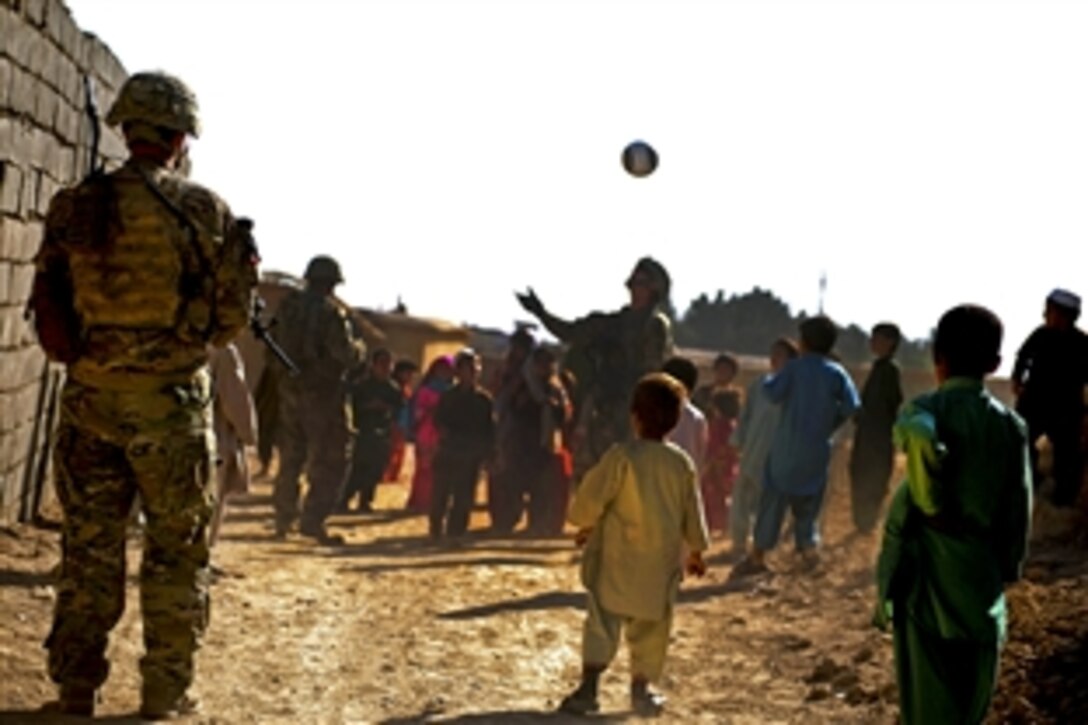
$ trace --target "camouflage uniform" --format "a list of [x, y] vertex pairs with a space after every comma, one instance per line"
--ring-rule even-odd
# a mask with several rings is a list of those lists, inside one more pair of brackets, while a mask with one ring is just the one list
[[573, 321], [561, 320], [548, 313], [532, 293], [520, 299], [527, 310], [536, 315], [550, 332], [569, 346], [563, 365], [575, 375], [577, 383], [575, 406], [577, 420], [573, 450], [575, 481], [579, 480], [614, 443], [629, 439], [633, 433], [630, 426], [630, 397], [639, 379], [647, 373], [659, 371], [673, 349], [671, 324], [659, 307], [668, 297], [670, 283], [668, 275], [661, 265], [651, 258], [644, 258], [638, 262], [632, 275], [645, 274], [651, 278], [651, 287], [656, 296], [656, 305], [640, 309], [628, 306], [611, 313], [594, 313]]
[[[276, 315], [279, 342], [301, 371], [296, 377], [280, 375], [279, 439], [280, 468], [274, 484], [277, 535], [282, 537], [299, 517], [299, 477], [305, 468], [308, 488], [301, 514], [300, 530], [305, 535], [325, 539], [324, 522], [336, 505], [347, 476], [354, 433], [344, 377], [346, 372], [364, 359], [365, 351], [362, 341], [356, 338], [344, 308], [332, 296], [308, 287], [284, 299]], [[306, 276], [310, 283], [327, 275], [334, 284], [342, 281], [338, 264], [326, 257], [318, 257], [311, 261]]]
[[[193, 677], [193, 657], [208, 621], [207, 526], [213, 510], [212, 436], [207, 344], [223, 346], [245, 326], [257, 280], [256, 251], [246, 225], [235, 221], [226, 204], [212, 192], [141, 156], [110, 173], [95, 173], [76, 187], [59, 192], [49, 207], [30, 306], [43, 347], [53, 361], [68, 363], [55, 450], [56, 488], [64, 513], [61, 569], [53, 628], [46, 642], [51, 678], [61, 686], [61, 707], [68, 692], [84, 692], [83, 708], [93, 708], [93, 692], [108, 678], [107, 641], [124, 608], [126, 523], [137, 492], [146, 518], [146, 534], [140, 575], [145, 655], [141, 663], [144, 709], [162, 713], [183, 699]], [[162, 130], [196, 136], [195, 101], [181, 82], [162, 74], [136, 74], [125, 84], [107, 120], [125, 125], [127, 138], [163, 139]]]

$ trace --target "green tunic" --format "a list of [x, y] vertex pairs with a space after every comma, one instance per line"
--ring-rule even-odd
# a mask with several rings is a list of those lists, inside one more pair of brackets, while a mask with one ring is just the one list
[[1004, 585], [1018, 580], [1026, 552], [1030, 524], [1031, 482], [1026, 429], [1020, 418], [989, 394], [978, 380], [951, 379], [934, 392], [917, 398], [904, 410], [895, 427], [896, 444], [907, 454], [907, 481], [897, 490], [888, 516], [878, 565], [879, 623], [895, 622], [896, 658], [903, 721], [910, 723], [979, 722], [988, 708], [996, 678], [997, 654], [1005, 639], [1007, 618]]

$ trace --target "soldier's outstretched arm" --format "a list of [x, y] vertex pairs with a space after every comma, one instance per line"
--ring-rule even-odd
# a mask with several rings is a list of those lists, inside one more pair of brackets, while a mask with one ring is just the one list
[[578, 332], [578, 323], [565, 320], [549, 313], [532, 288], [529, 288], [525, 294], [515, 293], [516, 297], [524, 309], [538, 319], [549, 332], [561, 341], [571, 342]]

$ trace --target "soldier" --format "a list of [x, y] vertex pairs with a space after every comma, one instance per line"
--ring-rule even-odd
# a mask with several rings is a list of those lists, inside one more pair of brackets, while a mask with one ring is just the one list
[[61, 566], [53, 627], [46, 641], [50, 677], [59, 685], [59, 700], [47, 708], [70, 714], [93, 715], [98, 689], [108, 677], [107, 641], [124, 608], [126, 523], [137, 492], [147, 522], [140, 577], [145, 654], [140, 664], [142, 679], [141, 715], [156, 720], [195, 709], [187, 691], [193, 681], [193, 658], [208, 622], [208, 525], [214, 506], [212, 414], [207, 345], [224, 346], [245, 326], [257, 280], [257, 256], [247, 222], [233, 218], [226, 204], [212, 192], [186, 180], [178, 170], [188, 136], [198, 136], [197, 101], [181, 80], [156, 72], [135, 74], [126, 81], [105, 120], [122, 131], [130, 154], [125, 164], [111, 173], [95, 172], [77, 186], [63, 190], [50, 202], [30, 305], [42, 347], [52, 361], [67, 365], [55, 451], [56, 489], [64, 513]]
[[279, 343], [300, 369], [299, 376], [280, 376], [280, 420], [279, 435], [280, 469], [274, 483], [274, 503], [276, 515], [276, 537], [283, 539], [299, 517], [299, 477], [305, 467], [308, 485], [300, 522], [300, 533], [325, 545], [339, 545], [344, 539], [326, 533], [325, 521], [336, 505], [348, 472], [353, 432], [344, 373], [364, 361], [363, 342], [355, 337], [346, 309], [333, 296], [333, 291], [343, 280], [339, 264], [329, 256], [316, 256], [310, 261], [304, 275], [307, 286], [285, 298], [277, 311]]
[[532, 290], [516, 296], [523, 307], [539, 319], [548, 331], [570, 346], [565, 363], [578, 379], [575, 404], [578, 420], [574, 452], [576, 480], [597, 462], [613, 443], [632, 439], [629, 415], [630, 396], [642, 376], [659, 370], [673, 350], [670, 322], [661, 309], [669, 298], [670, 278], [664, 267], [651, 257], [644, 257], [638, 261], [626, 284], [630, 294], [630, 303], [619, 311], [610, 313], [594, 313], [574, 321], [563, 320], [548, 312]]

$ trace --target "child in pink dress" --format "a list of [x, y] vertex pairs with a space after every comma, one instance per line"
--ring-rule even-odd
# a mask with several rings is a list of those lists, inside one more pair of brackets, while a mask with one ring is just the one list
[[708, 417], [709, 431], [705, 463], [701, 484], [707, 527], [712, 532], [726, 532], [728, 525], [732, 490], [738, 474], [739, 458], [737, 449], [730, 441], [738, 423], [741, 404], [741, 393], [736, 388], [728, 387], [714, 392], [711, 401], [710, 413]]
[[439, 433], [434, 417], [439, 401], [443, 393], [451, 387], [454, 373], [452, 360], [448, 355], [435, 359], [429, 367], [414, 396], [411, 406], [412, 435], [415, 447], [415, 468], [407, 508], [412, 511], [426, 513], [430, 511], [433, 482], [433, 460], [439, 443]]

